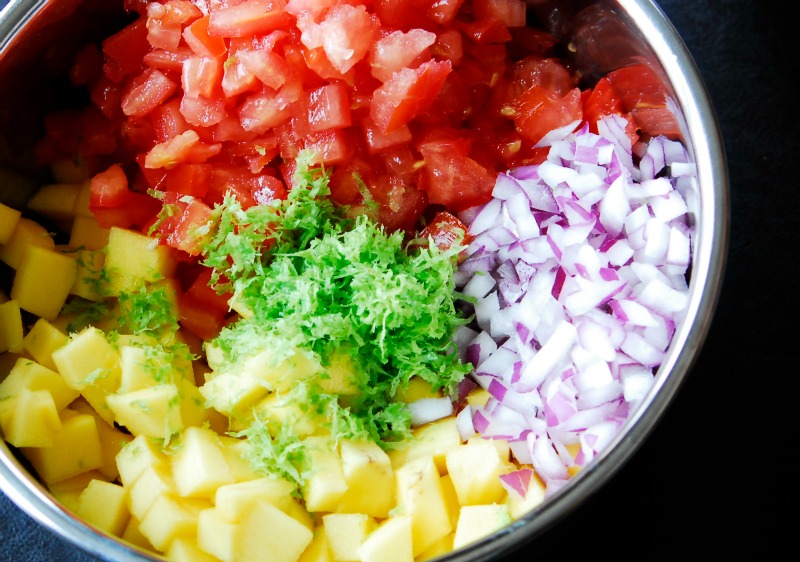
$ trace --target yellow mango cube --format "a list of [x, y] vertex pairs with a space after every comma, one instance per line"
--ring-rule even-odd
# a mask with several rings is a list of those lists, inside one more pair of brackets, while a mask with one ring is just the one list
[[48, 489], [55, 499], [65, 507], [74, 513], [77, 513], [79, 504], [80, 496], [88, 485], [93, 480], [100, 480], [107, 481], [103, 475], [96, 470], [92, 470], [78, 474], [73, 477], [49, 484]]
[[312, 540], [313, 533], [305, 526], [270, 503], [258, 500], [242, 516], [241, 521], [234, 526], [235, 562], [261, 562], [267, 552], [270, 562], [296, 562]]
[[412, 525], [410, 516], [395, 516], [386, 520], [371, 532], [362, 545], [359, 552], [361, 562], [414, 562], [412, 543]]
[[11, 298], [17, 300], [22, 309], [49, 320], [55, 319], [63, 306], [75, 281], [77, 273], [77, 264], [74, 256], [67, 255], [52, 249], [38, 246], [30, 246], [22, 256], [15, 275], [10, 294]]
[[[238, 523], [231, 522], [222, 517], [216, 508], [210, 508], [202, 511], [198, 514], [197, 527], [197, 545], [203, 551], [224, 562], [235, 562], [236, 558], [237, 540], [236, 532]], [[262, 529], [259, 534], [263, 533]]]
[[389, 457], [375, 442], [365, 441], [343, 440], [340, 445], [340, 453], [344, 478], [347, 485], [347, 490], [341, 499], [337, 511], [344, 513], [364, 513], [377, 518], [386, 518], [396, 502], [394, 484], [394, 474]]
[[375, 520], [366, 514], [345, 514], [333, 513], [322, 516], [324, 530], [333, 555], [333, 559], [338, 562], [359, 562], [361, 558], [360, 550], [367, 537], [375, 527]]
[[190, 537], [182, 536], [177, 536], [171, 542], [165, 553], [166, 558], [171, 562], [216, 562], [220, 559], [200, 549], [195, 539]]
[[447, 471], [451, 479], [461, 506], [497, 503], [505, 502], [506, 492], [500, 481], [500, 475], [510, 471], [510, 466], [501, 458], [497, 448], [490, 440], [478, 439], [448, 452], [446, 456]]
[[411, 517], [413, 542], [413, 551], [415, 557], [429, 548], [437, 541], [451, 532], [452, 527], [444, 497], [439, 473], [433, 458], [429, 455], [409, 462], [395, 470], [398, 512]]
[[155, 551], [155, 547], [152, 546], [149, 541], [141, 532], [139, 528], [139, 522], [135, 517], [131, 516], [121, 537], [124, 541], [146, 552], [151, 553]]
[[52, 353], [53, 362], [69, 386], [80, 391], [101, 417], [110, 424], [114, 424], [114, 415], [107, 404], [106, 397], [111, 393], [116, 392], [120, 384], [121, 375], [119, 354], [106, 339], [102, 331], [95, 327], [90, 327], [72, 336], [69, 342]]
[[[248, 459], [251, 450], [251, 444], [245, 439], [241, 439], [222, 434], [220, 434], [219, 438], [222, 445], [222, 450], [232, 474], [236, 482], [242, 482], [261, 478], [263, 475], [256, 470]], [[223, 433], [227, 430], [221, 429], [217, 433]]]
[[16, 300], [10, 300], [0, 304], [0, 353], [6, 351], [17, 354], [23, 351], [24, 332], [20, 307]]
[[161, 446], [160, 442], [146, 436], [141, 435], [135, 437], [120, 450], [116, 456], [116, 462], [121, 482], [126, 486], [131, 486], [147, 468], [169, 468], [167, 457]]
[[104, 277], [103, 271], [105, 260], [105, 253], [101, 250], [78, 249], [72, 252], [76, 259], [77, 269], [74, 283], [70, 289], [70, 294], [78, 296], [91, 301], [99, 301], [107, 294], [107, 283]]
[[151, 465], [145, 468], [132, 485], [128, 486], [129, 494], [129, 507], [131, 514], [139, 520], [141, 529], [141, 523], [148, 511], [157, 499], [163, 495], [176, 495], [176, 486], [168, 466]]
[[83, 248], [87, 250], [101, 250], [107, 245], [109, 237], [110, 229], [100, 226], [93, 215], [76, 215], [74, 219], [70, 233], [69, 245], [73, 248], [78, 249]]
[[57, 223], [71, 222], [74, 212], [79, 193], [82, 187], [80, 183], [54, 183], [42, 185], [26, 203], [28, 209]]
[[127, 491], [122, 485], [95, 479], [90, 481], [86, 488], [80, 495], [77, 510], [78, 515], [89, 524], [109, 534], [121, 537], [130, 519], [130, 515], [127, 505]]
[[117, 423], [123, 426], [135, 436], [144, 435], [149, 437], [166, 439], [182, 430], [184, 426], [181, 416], [179, 393], [175, 384], [163, 384], [130, 392], [106, 395], [106, 402]]
[[31, 463], [39, 476], [47, 483], [57, 482], [100, 467], [103, 463], [102, 449], [97, 429], [95, 418], [89, 415], [77, 414], [67, 409], [61, 413], [61, 428], [55, 436], [53, 445], [46, 447], [23, 448], [22, 452]]
[[68, 386], [60, 374], [32, 360], [25, 358], [18, 358], [7, 377], [0, 385], [0, 400], [17, 395], [22, 389], [35, 390], [49, 390], [58, 412], [63, 409], [79, 396], [79, 392]]
[[312, 436], [307, 438], [303, 441], [306, 448], [306, 458], [310, 472], [302, 486], [303, 495], [309, 512], [329, 512], [335, 510], [347, 490], [347, 484], [344, 477], [341, 459], [332, 440], [328, 438]]
[[453, 541], [453, 548], [458, 549], [486, 537], [508, 525], [512, 521], [505, 504], [490, 504], [488, 505], [474, 505], [462, 506]]
[[221, 448], [217, 433], [207, 428], [201, 427], [187, 427], [176, 446], [176, 451], [171, 458], [172, 471], [178, 494], [183, 497], [212, 498], [220, 486], [233, 483], [234, 479]]
[[324, 527], [320, 525], [313, 529], [313, 536], [311, 542], [301, 555], [298, 562], [333, 562], [333, 555], [328, 542]]
[[52, 353], [67, 343], [69, 339], [68, 336], [49, 321], [43, 318], [39, 318], [33, 325], [23, 339], [23, 347], [37, 362], [51, 370], [58, 370], [52, 359]]
[[140, 233], [116, 227], [111, 227], [109, 234], [104, 267], [109, 283], [109, 294], [117, 296], [125, 292], [137, 291], [146, 283], [169, 277], [174, 270], [175, 264], [168, 247], [158, 244], [156, 240]]
[[0, 416], [0, 426], [7, 441], [16, 447], [49, 447], [53, 445], [61, 427], [61, 420], [53, 398], [48, 390], [30, 390], [23, 388], [15, 398], [13, 410], [7, 415]]
[[133, 440], [133, 436], [120, 430], [115, 426], [109, 424], [104, 420], [97, 413], [88, 402], [81, 398], [76, 400], [70, 405], [70, 409], [74, 410], [80, 413], [93, 415], [96, 419], [98, 434], [101, 443], [103, 459], [103, 463], [97, 470], [110, 481], [115, 480], [120, 476], [116, 462], [116, 458], [120, 451], [129, 443]]
[[242, 513], [251, 506], [253, 502], [260, 500], [265, 501], [274, 505], [286, 513], [291, 507], [295, 486], [287, 480], [276, 476], [265, 476], [257, 479], [234, 483], [221, 486], [217, 489], [214, 498], [214, 503], [220, 516], [229, 521], [236, 522]]
[[[245, 361], [243, 370], [248, 372], [270, 390], [281, 392], [287, 392], [292, 389], [299, 380], [303, 380], [320, 373], [322, 368], [318, 359], [313, 353], [294, 347], [287, 348], [287, 343], [276, 338], [267, 342], [263, 351], [257, 353]], [[275, 350], [281, 350], [280, 354]]]
[[44, 227], [37, 222], [26, 217], [22, 217], [17, 220], [14, 230], [11, 235], [7, 240], [4, 245], [0, 246], [0, 259], [14, 269], [17, 269], [22, 261], [23, 257], [30, 247], [39, 247], [52, 250], [55, 250], [55, 242], [50, 232]]
[[253, 413], [266, 423], [271, 433], [276, 433], [284, 424], [292, 427], [295, 434], [300, 438], [327, 432], [325, 428], [328, 419], [321, 414], [309, 408], [304, 408], [303, 400], [298, 400], [292, 395], [287, 396], [277, 392], [269, 394], [258, 402], [253, 408]]
[[199, 390], [205, 399], [208, 406], [219, 412], [231, 417], [242, 417], [247, 415], [251, 406], [264, 397], [269, 391], [260, 380], [247, 371], [230, 372], [211, 373], [207, 381]]
[[406, 387], [399, 387], [393, 399], [396, 401], [403, 402], [408, 404], [420, 399], [431, 398], [442, 398], [442, 392], [434, 390], [431, 384], [419, 377], [415, 376], [410, 378]]
[[445, 454], [449, 451], [459, 448], [462, 444], [461, 438], [456, 425], [455, 417], [451, 416], [421, 426], [413, 431], [411, 439], [404, 441], [398, 448], [388, 452], [393, 468], [397, 469], [400, 466], [415, 459], [429, 456], [433, 457], [440, 474], [446, 473]]
[[21, 212], [18, 210], [1, 203], [0, 204], [0, 245], [6, 245], [11, 237], [21, 217]]
[[198, 516], [201, 511], [212, 507], [210, 502], [193, 499], [179, 498], [170, 494], [163, 494], [156, 498], [141, 520], [139, 526], [140, 531], [157, 550], [162, 552], [168, 549], [173, 540], [179, 537], [195, 537], [197, 532]]

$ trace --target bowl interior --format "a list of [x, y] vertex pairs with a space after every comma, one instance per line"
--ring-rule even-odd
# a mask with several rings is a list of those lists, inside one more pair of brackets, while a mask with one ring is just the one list
[[[706, 334], [717, 300], [727, 248], [727, 182], [725, 158], [712, 106], [691, 57], [680, 38], [655, 3], [645, 0], [564, 0], [528, 0], [530, 15], [562, 38], [561, 52], [581, 71], [588, 85], [610, 71], [635, 62], [645, 62], [661, 76], [673, 99], [675, 112], [680, 116], [689, 154], [697, 166], [699, 188], [686, 197], [695, 230], [688, 311], [682, 324], [677, 327], [671, 347], [658, 372], [655, 385], [607, 451], [536, 510], [493, 536], [444, 558], [456, 560], [478, 560], [496, 557], [538, 536], [576, 507], [614, 474], [644, 440], [664, 412], [693, 363]], [[131, 20], [120, 8], [122, 3], [105, 0], [14, 0], [0, 13], [0, 201], [21, 209], [37, 186], [47, 181], [47, 173], [36, 165], [32, 147], [43, 131], [43, 116], [53, 109], [87, 102], [70, 87], [66, 71], [77, 48], [89, 40], [99, 40]], [[135, 560], [149, 557], [87, 527], [54, 502], [13, 451], [0, 444], [0, 488], [39, 522], [86, 550], [117, 560]], [[0, 271], [0, 286], [7, 288], [11, 277], [6, 267]]]

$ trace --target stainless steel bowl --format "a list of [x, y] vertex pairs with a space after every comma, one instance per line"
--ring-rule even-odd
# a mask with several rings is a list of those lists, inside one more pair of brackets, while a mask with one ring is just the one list
[[[445, 556], [441, 560], [476, 561], [500, 557], [535, 539], [576, 509], [616, 473], [637, 450], [665, 412], [694, 363], [708, 331], [717, 304], [728, 247], [729, 190], [725, 155], [713, 108], [693, 60], [681, 38], [655, 2], [648, 0], [528, 0], [529, 8], [563, 38], [578, 68], [590, 79], [635, 61], [644, 61], [661, 74], [672, 93], [682, 119], [684, 137], [697, 169], [699, 190], [688, 201], [695, 228], [688, 310], [658, 371], [653, 388], [606, 451], [538, 508], [482, 541]], [[41, 131], [41, 117], [62, 99], [66, 83], [64, 73], [73, 51], [88, 38], [101, 38], [121, 22], [121, 1], [97, 0], [10, 0], [0, 14], [0, 201], [20, 208], [41, 179], [32, 157], [32, 144]], [[45, 527], [83, 550], [107, 560], [129, 561], [158, 559], [88, 527], [57, 503], [3, 442], [0, 446], [0, 487], [18, 506]]]

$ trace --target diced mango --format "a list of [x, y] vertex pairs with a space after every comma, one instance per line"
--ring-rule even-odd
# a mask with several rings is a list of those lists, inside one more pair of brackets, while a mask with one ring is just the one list
[[23, 339], [23, 347], [37, 362], [51, 370], [58, 370], [52, 359], [52, 353], [67, 343], [69, 339], [67, 335], [56, 327], [50, 322], [43, 318], [39, 318], [33, 325]]
[[364, 513], [377, 518], [386, 518], [395, 504], [394, 475], [388, 455], [373, 441], [342, 440], [340, 446], [343, 473], [348, 489], [340, 501], [337, 511], [344, 513]]
[[107, 533], [117, 536], [122, 535], [130, 519], [130, 515], [127, 505], [127, 491], [122, 485], [95, 479], [89, 482], [86, 488], [79, 497], [77, 512], [80, 517], [90, 524]]
[[318, 380], [323, 391], [328, 393], [340, 395], [357, 395], [360, 391], [360, 380], [353, 364], [353, 360], [347, 355], [342, 353], [336, 353], [331, 359], [329, 365], [323, 368], [319, 375]]
[[394, 397], [395, 401], [410, 403], [420, 399], [429, 398], [442, 398], [442, 393], [433, 389], [432, 385], [423, 379], [415, 376], [410, 378], [407, 385], [398, 389]]
[[110, 230], [99, 225], [96, 219], [92, 215], [86, 216], [80, 215], [76, 215], [70, 233], [69, 245], [73, 248], [84, 248], [87, 250], [101, 250], [107, 245], [109, 237]]
[[216, 433], [207, 428], [199, 427], [188, 427], [181, 435], [174, 454], [171, 459], [172, 472], [178, 493], [182, 497], [212, 498], [220, 486], [233, 483], [234, 479], [221, 448], [221, 444]]
[[102, 449], [94, 416], [78, 414], [67, 409], [61, 413], [61, 429], [57, 432], [52, 446], [44, 447], [25, 448], [21, 450], [29, 460], [39, 476], [47, 483], [57, 482], [100, 467], [103, 463]]
[[175, 269], [175, 260], [171, 258], [171, 253], [167, 246], [159, 245], [157, 241], [143, 234], [133, 231], [115, 227], [110, 229], [108, 243], [106, 247], [106, 258], [104, 266], [109, 284], [109, 293], [115, 296], [125, 292], [138, 291], [144, 283], [151, 282], [169, 277]]
[[365, 514], [343, 514], [333, 513], [322, 516], [323, 525], [334, 560], [338, 562], [359, 562], [361, 558], [360, 550], [367, 537], [375, 527], [374, 519]]
[[18, 210], [1, 203], [0, 204], [0, 245], [6, 245], [11, 237], [21, 217], [21, 212]]
[[182, 536], [177, 536], [171, 542], [165, 554], [166, 558], [171, 562], [217, 562], [219, 559], [208, 553], [200, 549], [195, 539], [190, 537]]
[[119, 476], [119, 471], [116, 462], [116, 458], [120, 451], [129, 443], [133, 440], [133, 436], [118, 429], [117, 427], [107, 423], [91, 406], [88, 402], [81, 398], [72, 402], [69, 408], [81, 413], [95, 416], [97, 426], [98, 434], [101, 444], [103, 456], [103, 463], [97, 470], [110, 481], [116, 480]]
[[459, 448], [462, 444], [460, 435], [456, 426], [455, 417], [451, 416], [422, 426], [413, 431], [412, 438], [403, 442], [398, 448], [389, 452], [389, 456], [395, 469], [404, 464], [421, 457], [432, 456], [441, 475], [446, 473], [445, 460], [445, 454], [449, 451]]
[[236, 522], [241, 514], [256, 500], [262, 500], [274, 505], [283, 511], [290, 509], [290, 505], [295, 487], [291, 482], [279, 477], [266, 476], [258, 479], [224, 485], [218, 488], [214, 497], [214, 502], [219, 515], [228, 521]]
[[413, 562], [414, 558], [412, 546], [412, 525], [410, 516], [395, 516], [386, 520], [371, 532], [362, 545], [359, 552], [361, 562]]
[[313, 353], [294, 347], [287, 347], [287, 343], [276, 338], [276, 341], [270, 341], [265, 345], [265, 349], [246, 360], [243, 369], [250, 373], [269, 389], [274, 391], [287, 392], [293, 388], [297, 382], [318, 374], [322, 368], [318, 359]]
[[106, 402], [113, 415], [116, 422], [123, 426], [134, 435], [144, 435], [150, 437], [166, 439], [182, 430], [184, 426], [181, 416], [179, 393], [175, 384], [162, 384], [131, 392], [106, 395]]
[[306, 448], [306, 459], [310, 472], [302, 486], [302, 490], [308, 511], [313, 512], [329, 512], [335, 510], [347, 490], [347, 484], [344, 477], [341, 459], [332, 441], [328, 438], [312, 436], [303, 441]]
[[415, 459], [396, 469], [397, 501], [399, 512], [411, 517], [413, 542], [413, 551], [415, 557], [426, 550], [437, 541], [451, 532], [452, 528], [443, 492], [438, 469], [431, 455]]
[[330, 548], [324, 528], [320, 525], [313, 529], [313, 537], [311, 542], [299, 558], [298, 562], [333, 562], [333, 555]]
[[54, 401], [57, 410], [62, 410], [79, 396], [79, 392], [68, 386], [60, 374], [32, 360], [25, 358], [19, 358], [9, 372], [7, 377], [0, 385], [0, 400], [18, 394], [22, 389], [35, 390], [48, 390]]
[[199, 389], [209, 406], [221, 413], [234, 418], [247, 415], [249, 408], [268, 393], [268, 389], [264, 386], [260, 380], [247, 371], [210, 373], [207, 382]]
[[[210, 508], [202, 511], [198, 514], [197, 527], [197, 545], [203, 551], [225, 562], [234, 562], [236, 558], [236, 538], [237, 523], [231, 522], [222, 517], [216, 508]], [[258, 534], [265, 534], [263, 530], [259, 530]]]
[[237, 482], [242, 482], [261, 478], [263, 475], [256, 470], [248, 459], [252, 450], [251, 444], [245, 439], [240, 439], [225, 435], [223, 430], [219, 437], [220, 441], [223, 445], [222, 450], [232, 474]]
[[49, 490], [53, 497], [65, 507], [74, 513], [78, 512], [78, 506], [81, 494], [92, 480], [97, 480], [108, 481], [98, 470], [91, 470], [58, 482], [50, 483], [48, 486]]
[[0, 424], [5, 438], [8, 442], [16, 447], [49, 447], [53, 445], [61, 427], [61, 421], [52, 396], [48, 390], [30, 390], [24, 387], [14, 399], [13, 410], [7, 414], [0, 416]]
[[11, 298], [17, 300], [22, 309], [49, 320], [55, 319], [63, 306], [75, 281], [77, 273], [77, 264], [74, 256], [67, 255], [51, 249], [38, 246], [29, 246], [19, 262], [10, 293]]
[[164, 494], [157, 497], [140, 522], [139, 530], [157, 550], [162, 552], [168, 549], [173, 540], [179, 537], [196, 537], [197, 527], [198, 516], [201, 511], [212, 507], [211, 502], [194, 499], [179, 498], [170, 494]]
[[17, 221], [16, 225], [11, 235], [3, 246], [0, 246], [0, 259], [13, 268], [17, 269], [22, 261], [23, 257], [29, 248], [34, 246], [52, 250], [55, 250], [55, 243], [53, 238], [46, 228], [35, 221], [25, 217], [21, 217]]
[[140, 531], [140, 523], [135, 517], [131, 516], [121, 537], [125, 541], [136, 547], [137, 547], [147, 552], [155, 551], [155, 548], [151, 545], [149, 541]]
[[289, 425], [298, 437], [302, 438], [326, 432], [325, 426], [327, 419], [320, 413], [303, 406], [308, 403], [303, 400], [298, 400], [291, 394], [287, 396], [277, 392], [269, 394], [258, 402], [253, 408], [253, 412], [259, 419], [264, 421], [271, 432], [275, 433], [284, 425]]
[[23, 349], [24, 331], [19, 303], [15, 300], [10, 300], [0, 304], [0, 352], [22, 353]]
[[168, 468], [167, 457], [160, 445], [156, 440], [143, 435], [134, 438], [120, 450], [116, 457], [116, 462], [121, 482], [126, 486], [131, 486], [146, 469], [153, 467]]
[[70, 289], [70, 293], [91, 301], [99, 301], [105, 296], [107, 289], [103, 271], [105, 260], [105, 253], [101, 250], [78, 249], [72, 252], [75, 257], [77, 266], [75, 280]]
[[497, 448], [490, 440], [478, 439], [448, 452], [446, 456], [447, 471], [452, 481], [461, 506], [497, 503], [504, 502], [506, 492], [501, 483], [500, 475], [510, 471], [511, 467], [501, 458]]
[[140, 521], [140, 525], [148, 511], [154, 503], [160, 496], [169, 494], [176, 495], [176, 487], [168, 466], [148, 465], [128, 488], [129, 492], [129, 507], [131, 514]]
[[[269, 553], [269, 562], [296, 562], [313, 538], [312, 531], [270, 503], [263, 501], [257, 501], [243, 514], [239, 523], [235, 525], [234, 532], [235, 558], [236, 562], [259, 562], [264, 559], [265, 553]], [[265, 530], [275, 530], [275, 532], [265, 532]]]
[[27, 202], [26, 206], [31, 211], [50, 219], [59, 224], [70, 224], [74, 216], [74, 212], [79, 193], [82, 187], [80, 183], [55, 183], [42, 185]]
[[490, 504], [488, 505], [476, 505], [462, 506], [453, 541], [453, 548], [458, 549], [492, 534], [510, 523], [511, 519], [505, 504]]
[[68, 343], [53, 352], [52, 357], [56, 366], [68, 385], [80, 391], [101, 417], [110, 424], [114, 424], [114, 414], [109, 408], [106, 398], [109, 394], [117, 391], [121, 378], [119, 354], [106, 339], [102, 331], [95, 327], [90, 327], [71, 337]]
[[450, 553], [453, 549], [453, 545], [454, 533], [451, 532], [435, 542], [426, 550], [415, 558], [416, 562], [421, 562], [442, 556]]

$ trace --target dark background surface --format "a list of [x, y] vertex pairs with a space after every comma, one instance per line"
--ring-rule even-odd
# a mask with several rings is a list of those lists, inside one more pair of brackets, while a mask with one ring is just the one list
[[[684, 39], [705, 82], [717, 114], [727, 155], [731, 186], [731, 237], [726, 274], [717, 312], [701, 354], [669, 410], [638, 452], [600, 491], [548, 533], [508, 557], [541, 561], [557, 557], [588, 559], [599, 553], [622, 559], [665, 559], [692, 553], [719, 558], [733, 552], [767, 561], [796, 543], [796, 466], [791, 460], [796, 441], [797, 424], [786, 415], [798, 405], [791, 398], [797, 370], [789, 354], [796, 355], [797, 281], [789, 272], [797, 267], [797, 244], [800, 147], [796, 90], [788, 81], [798, 69], [800, 2], [768, 0], [662, 0], [659, 4]], [[38, 525], [0, 493], [0, 560], [86, 562], [95, 560]]]

